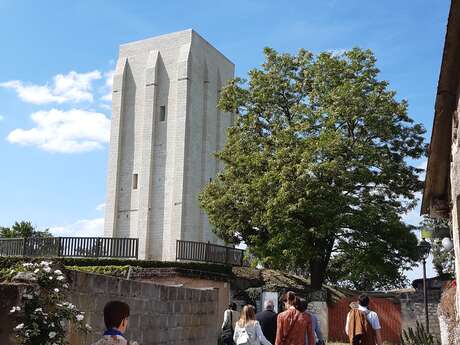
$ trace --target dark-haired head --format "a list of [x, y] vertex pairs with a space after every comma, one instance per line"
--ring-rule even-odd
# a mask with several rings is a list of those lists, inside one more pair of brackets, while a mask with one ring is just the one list
[[286, 308], [293, 307], [295, 307], [296, 306], [298, 302], [297, 301], [298, 299], [294, 291], [289, 291], [285, 293], [283, 297], [283, 301], [286, 306]]
[[361, 294], [358, 299], [358, 302], [360, 306], [367, 307], [369, 306], [369, 301], [370, 303], [369, 297], [365, 294]]
[[235, 302], [233, 302], [229, 304], [228, 309], [236, 311], [237, 310], [237, 306]]
[[307, 301], [303, 298], [297, 298], [298, 301], [295, 307], [296, 307], [297, 310], [303, 313], [304, 312], [307, 310], [308, 306], [308, 305]]
[[104, 319], [105, 325], [107, 329], [111, 329], [115, 328], [123, 332], [125, 331], [127, 325], [127, 321], [130, 312], [128, 304], [120, 301], [110, 301], [105, 305], [104, 310]]
[[286, 292], [283, 298], [283, 302], [289, 304], [290, 306], [294, 306], [297, 298], [295, 293], [291, 291], [287, 291], [289, 292]]

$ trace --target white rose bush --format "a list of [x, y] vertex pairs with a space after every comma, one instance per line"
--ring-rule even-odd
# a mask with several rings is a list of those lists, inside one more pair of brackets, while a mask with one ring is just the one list
[[10, 272], [10, 276], [15, 276], [14, 280], [26, 280], [31, 283], [25, 289], [22, 295], [22, 301], [21, 305], [11, 307], [10, 313], [15, 316], [18, 321], [15, 330], [20, 345], [64, 345], [68, 344], [66, 337], [66, 330], [71, 322], [76, 328], [76, 329], [84, 333], [90, 332], [91, 328], [85, 321], [85, 313], [78, 310], [76, 306], [66, 301], [66, 297], [69, 286], [66, 277], [61, 270], [55, 269], [50, 261], [43, 261], [39, 263], [25, 263], [17, 266]]

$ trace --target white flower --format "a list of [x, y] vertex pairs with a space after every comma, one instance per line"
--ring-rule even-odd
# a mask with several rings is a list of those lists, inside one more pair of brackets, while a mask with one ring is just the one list
[[42, 269], [47, 273], [49, 273], [51, 270], [52, 269], [48, 266], [46, 266]]
[[52, 331], [52, 332], [49, 333], [49, 337], [50, 339], [54, 338], [57, 334], [57, 333]]
[[[69, 285], [66, 283], [64, 283], [63, 286], [63, 288], [67, 289], [68, 287], [69, 289]], [[58, 278], [58, 280], [59, 280], [59, 279]]]
[[42, 308], [37, 308], [33, 311], [36, 313], [39, 312], [43, 312]]
[[24, 323], [20, 323], [22, 324], [18, 324], [15, 328], [17, 330], [23, 329], [24, 327]]
[[23, 298], [30, 299], [32, 299], [34, 297], [30, 294], [23, 294]]
[[59, 291], [59, 289], [58, 288], [54, 288], [54, 292], [58, 293]]
[[82, 321], [84, 319], [84, 315], [80, 314], [76, 316], [76, 318], [78, 321]]
[[22, 310], [21, 309], [21, 307], [19, 306], [13, 306], [11, 310], [10, 309], [10, 313], [14, 313], [14, 312]]
[[66, 278], [64, 276], [60, 275], [56, 278], [58, 281], [64, 280]]
[[53, 272], [57, 275], [62, 275], [63, 274], [62, 271], [58, 270], [56, 270]]
[[34, 265], [31, 263], [23, 263], [23, 267], [28, 267], [26, 268], [31, 267]]
[[86, 329], [91, 330], [92, 330], [92, 327], [88, 324], [85, 325]]
[[42, 266], [48, 266], [52, 263], [51, 262], [45, 261], [41, 261], [40, 264]]
[[53, 277], [51, 276], [49, 276], [49, 280], [53, 280]]
[[35, 274], [39, 272], [39, 269], [38, 268], [34, 270], [34, 272]]

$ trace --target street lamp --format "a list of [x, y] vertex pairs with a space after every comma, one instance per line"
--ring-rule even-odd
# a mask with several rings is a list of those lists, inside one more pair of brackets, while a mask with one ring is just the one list
[[425, 240], [425, 238], [422, 238], [422, 239], [417, 246], [423, 266], [423, 287], [424, 297], [426, 329], [429, 333], [429, 323], [428, 306], [426, 278], [426, 260], [428, 257], [430, 253], [431, 247], [430, 243]]

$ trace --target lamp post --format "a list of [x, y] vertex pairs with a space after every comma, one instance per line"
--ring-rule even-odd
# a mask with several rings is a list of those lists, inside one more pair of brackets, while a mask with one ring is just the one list
[[426, 271], [426, 260], [428, 257], [430, 253], [431, 247], [430, 243], [425, 240], [425, 238], [422, 238], [422, 239], [418, 245], [417, 245], [421, 259], [422, 259], [423, 269], [423, 291], [424, 295], [425, 315], [426, 329], [429, 333], [429, 324], [428, 303], [427, 292]]

